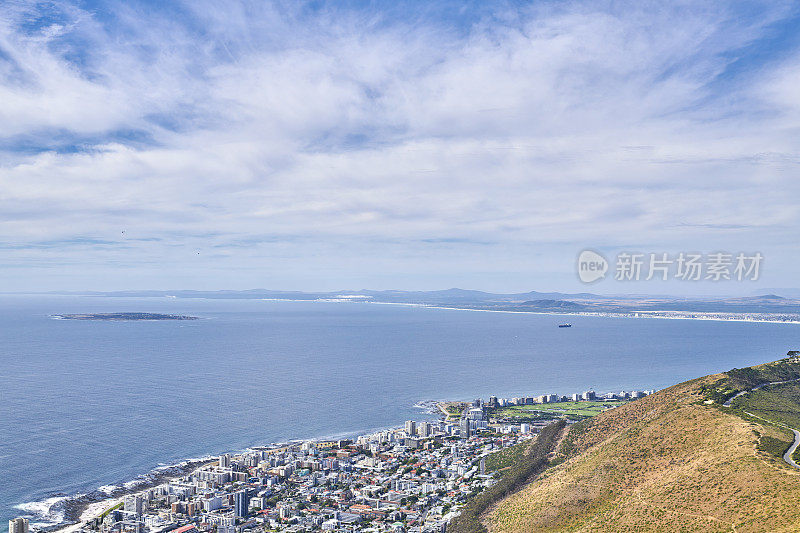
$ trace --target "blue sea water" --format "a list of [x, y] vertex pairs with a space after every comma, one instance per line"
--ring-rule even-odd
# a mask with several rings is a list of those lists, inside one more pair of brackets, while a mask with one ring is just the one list
[[[357, 303], [54, 296], [1, 296], [0, 301], [0, 528], [5, 529], [9, 517], [33, 512], [35, 502], [123, 483], [161, 464], [283, 440], [348, 434], [401, 424], [405, 419], [426, 417], [414, 404], [424, 399], [461, 399], [560, 393], [661, 388], [698, 376], [773, 360], [800, 346], [800, 325], [761, 323], [571, 317], [572, 328], [556, 328], [563, 316], [482, 312]], [[91, 312], [155, 312], [196, 315], [203, 320], [131, 322], [53, 320], [52, 314]], [[43, 522], [45, 517], [33, 514], [33, 521]]]

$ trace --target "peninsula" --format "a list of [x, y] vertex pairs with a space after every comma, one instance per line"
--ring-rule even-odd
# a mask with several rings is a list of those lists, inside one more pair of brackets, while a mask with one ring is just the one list
[[118, 313], [98, 313], [76, 314], [60, 314], [52, 315], [54, 319], [75, 320], [93, 320], [116, 321], [142, 321], [165, 320], [196, 320], [199, 318], [192, 316], [152, 313], [124, 312]]
[[306, 292], [259, 289], [239, 291], [195, 291], [191, 290], [94, 292], [80, 293], [88, 296], [188, 299], [239, 299], [366, 303], [408, 305], [423, 307], [485, 311], [621, 318], [641, 318], [800, 323], [800, 294], [790, 290], [774, 289], [787, 296], [772, 293], [741, 297], [699, 297], [632, 295], [607, 295], [587, 293], [531, 292], [503, 294], [453, 288], [447, 290], [419, 291], [385, 290], [381, 291], [369, 290], [326, 292]]

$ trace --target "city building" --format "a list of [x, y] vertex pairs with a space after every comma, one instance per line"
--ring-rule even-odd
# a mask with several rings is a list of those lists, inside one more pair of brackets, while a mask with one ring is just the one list
[[429, 437], [432, 433], [432, 428], [429, 422], [424, 421], [420, 422], [417, 428], [417, 435], [423, 438]]
[[137, 516], [142, 515], [143, 511], [143, 500], [141, 496], [137, 495], [132, 495], [130, 496], [126, 496], [124, 500], [124, 511], [133, 513]]
[[9, 521], [9, 533], [29, 533], [29, 520], [26, 518], [19, 517]]
[[237, 491], [234, 495], [234, 499], [235, 517], [246, 517], [249, 512], [249, 495], [247, 491], [243, 490]]
[[471, 434], [471, 426], [469, 418], [462, 418], [460, 425], [460, 436], [463, 438], [468, 438]]
[[[109, 509], [105, 514], [88, 521], [74, 533], [255, 533], [266, 531], [296, 533], [326, 529], [339, 532], [370, 531], [377, 533], [430, 533], [443, 531], [452, 515], [441, 509], [459, 510], [471, 495], [496, 483], [496, 478], [485, 474], [481, 458], [531, 438], [546, 422], [508, 422], [502, 413], [493, 413], [491, 422], [488, 416], [492, 405], [502, 406], [507, 400], [493, 396], [489, 402], [466, 402], [460, 419], [443, 418], [439, 421], [407, 421], [404, 426], [358, 436], [355, 440], [327, 441], [294, 441], [222, 456], [188, 473], [124, 498], [122, 504]], [[28, 533], [27, 519], [9, 520], [9, 533]], [[542, 402], [560, 401], [561, 395], [542, 395]], [[527, 405], [533, 397], [518, 397], [513, 400], [520, 405]], [[572, 396], [594, 398], [594, 391]]]
[[217, 525], [217, 533], [236, 533], [235, 520], [234, 516], [222, 516]]

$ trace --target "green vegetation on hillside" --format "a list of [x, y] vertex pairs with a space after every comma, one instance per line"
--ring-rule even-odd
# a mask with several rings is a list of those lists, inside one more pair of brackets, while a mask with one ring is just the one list
[[795, 356], [791, 355], [789, 357], [770, 363], [741, 369], [735, 368], [721, 375], [719, 379], [713, 382], [704, 384], [701, 389], [705, 398], [717, 403], [722, 404], [739, 392], [752, 389], [765, 383], [796, 380], [800, 379], [800, 366]]
[[572, 425], [563, 440], [559, 448], [558, 453], [551, 463], [555, 465], [577, 454], [578, 450], [577, 444], [582, 435], [588, 430], [592, 422], [590, 417]]
[[518, 463], [522, 458], [534, 441], [525, 441], [493, 453], [485, 457], [485, 472], [488, 474], [493, 473]]
[[776, 381], [788, 381], [800, 378], [800, 360], [785, 359], [776, 362], [688, 381], [574, 424], [562, 442], [555, 458], [532, 482], [496, 504], [483, 518], [493, 533], [628, 531], [795, 531], [800, 523], [800, 474], [782, 460], [794, 437], [782, 424], [800, 430], [800, 382], [770, 385], [735, 398], [730, 409], [720, 405], [738, 392]]
[[507, 470], [496, 484], [473, 497], [464, 507], [461, 512], [447, 527], [448, 533], [487, 533], [486, 527], [480, 521], [481, 515], [497, 502], [513, 493], [545, 469], [548, 465], [548, 455], [554, 450], [560, 435], [566, 424], [562, 419], [544, 428], [530, 446], [526, 448], [526, 453], [522, 453], [520, 459]]
[[739, 397], [732, 401], [731, 406], [732, 410], [753, 414], [759, 417], [800, 430], [800, 382], [768, 386]]
[[[752, 391], [733, 400], [728, 411], [741, 417], [746, 420], [760, 424], [773, 423], [777, 436], [762, 435], [756, 430], [758, 440], [756, 449], [780, 460], [781, 466], [783, 455], [793, 442], [794, 436], [788, 428], [800, 429], [800, 382], [790, 382], [790, 383], [771, 385]], [[800, 459], [800, 453], [796, 451], [792, 458]]]
[[757, 449], [774, 457], [780, 459], [793, 442], [765, 435], [761, 435], [757, 430], [755, 433], [758, 439], [757, 444]]

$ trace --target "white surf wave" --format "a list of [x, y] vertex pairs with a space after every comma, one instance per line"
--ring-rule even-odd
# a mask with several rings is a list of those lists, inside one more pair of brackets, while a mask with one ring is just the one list
[[66, 496], [56, 496], [39, 501], [27, 502], [13, 506], [14, 508], [20, 510], [27, 518], [31, 519], [32, 525], [39, 526], [46, 526], [60, 523], [64, 521], [64, 511], [60, 504], [71, 497]]

